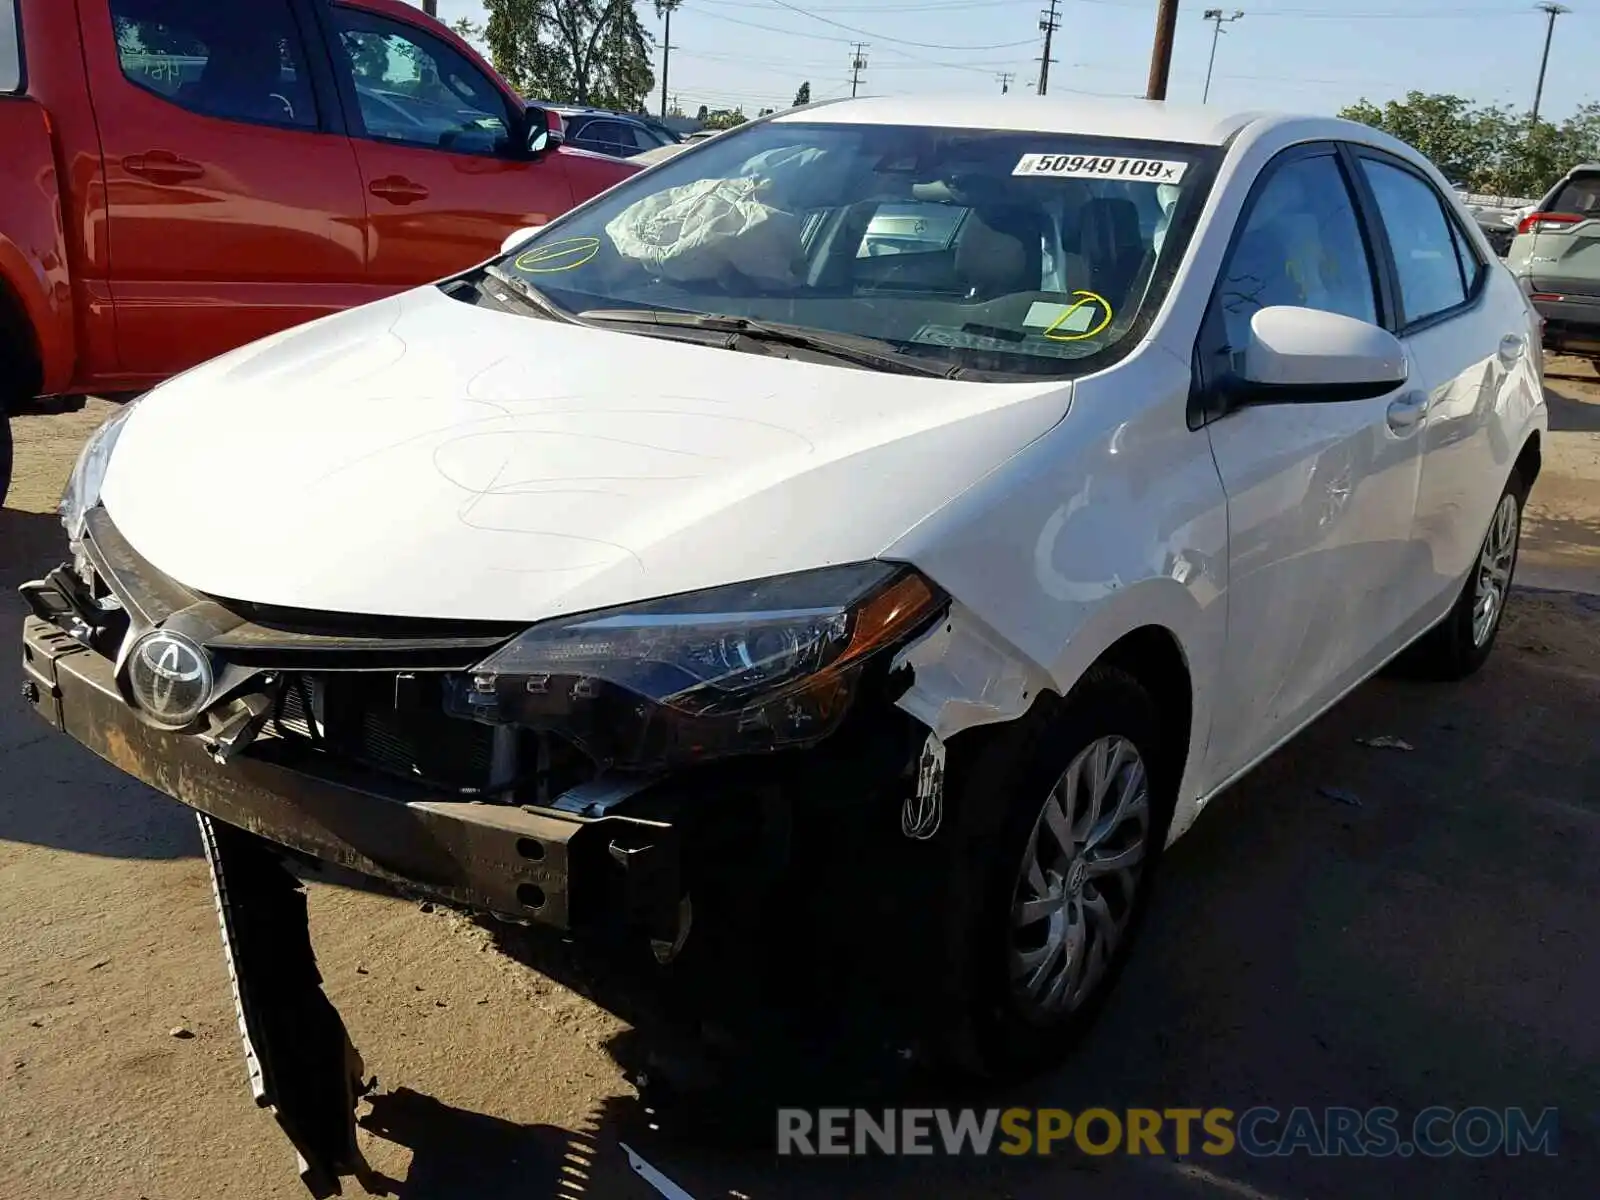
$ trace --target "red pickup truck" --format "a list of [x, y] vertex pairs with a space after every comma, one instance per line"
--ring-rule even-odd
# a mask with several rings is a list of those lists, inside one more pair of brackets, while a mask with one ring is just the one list
[[10, 477], [11, 444], [5, 406], [36, 395], [140, 389], [243, 343], [298, 323], [452, 273], [490, 256], [511, 229], [545, 222], [638, 169], [620, 160], [556, 144], [549, 115], [523, 101], [470, 47], [443, 25], [397, 0], [0, 0], [0, 501]]

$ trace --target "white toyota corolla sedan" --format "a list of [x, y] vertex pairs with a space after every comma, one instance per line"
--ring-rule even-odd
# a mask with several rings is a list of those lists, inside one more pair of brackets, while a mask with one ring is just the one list
[[[38, 711], [93, 750], [201, 812], [215, 863], [232, 827], [466, 907], [581, 934], [619, 921], [666, 962], [806, 892], [863, 889], [886, 946], [927, 943], [916, 993], [964, 1063], [992, 1073], [1039, 1067], [1061, 1053], [1101, 1002], [1127, 952], [1160, 851], [1221, 791], [1403, 650], [1445, 679], [1476, 670], [1495, 643], [1546, 423], [1537, 319], [1437, 170], [1398, 140], [1340, 120], [1127, 103], [1018, 99], [999, 106], [915, 98], [821, 103], [746, 124], [640, 173], [460, 275], [248, 345], [151, 391], [91, 439], [62, 505], [74, 560], [28, 591], [25, 658]], [[875, 839], [905, 885], [843, 867], [843, 838]]]

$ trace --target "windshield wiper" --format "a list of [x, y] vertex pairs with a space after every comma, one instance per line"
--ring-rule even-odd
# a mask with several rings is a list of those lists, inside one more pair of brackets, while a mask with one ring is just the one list
[[940, 365], [894, 350], [881, 340], [857, 335], [834, 334], [802, 327], [722, 314], [692, 312], [670, 309], [589, 309], [577, 315], [580, 320], [599, 324], [622, 323], [680, 327], [727, 333], [759, 341], [806, 349], [857, 365], [880, 371], [950, 379], [959, 378], [965, 370], [957, 364]]
[[572, 313], [562, 308], [531, 284], [492, 265], [487, 265], [482, 269], [486, 275], [502, 285], [539, 312], [554, 319], [569, 323], [582, 323]]

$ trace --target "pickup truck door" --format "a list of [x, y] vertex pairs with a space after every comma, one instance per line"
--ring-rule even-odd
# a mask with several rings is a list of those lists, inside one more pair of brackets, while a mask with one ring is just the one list
[[369, 251], [368, 279], [389, 291], [442, 278], [490, 257], [510, 231], [529, 225], [542, 225], [572, 206], [574, 197], [562, 157], [551, 152], [530, 160], [520, 146], [521, 106], [454, 45], [423, 26], [336, 2], [321, 11], [331, 23], [330, 37], [365, 192]]
[[133, 380], [167, 376], [248, 341], [368, 299], [361, 187], [350, 139], [343, 134], [336, 91], [303, 0], [262, 0], [220, 4], [213, 0], [81, 0], [81, 33], [104, 159], [111, 280], [121, 370]]
[[[1236, 407], [1212, 418], [1205, 427], [1228, 503], [1229, 551], [1227, 648], [1207, 755], [1208, 783], [1217, 784], [1244, 769], [1301, 727], [1398, 649], [1398, 630], [1405, 624], [1417, 549], [1411, 542], [1420, 467], [1419, 431], [1426, 400], [1411, 363], [1411, 382], [1383, 396], [1351, 400], [1336, 396]], [[1326, 143], [1286, 150], [1258, 176], [1218, 280], [1195, 354], [1203, 392], [1214, 394], [1248, 336], [1251, 317], [1263, 306], [1292, 305], [1321, 309], [1376, 323], [1385, 320], [1386, 298], [1339, 153]]]

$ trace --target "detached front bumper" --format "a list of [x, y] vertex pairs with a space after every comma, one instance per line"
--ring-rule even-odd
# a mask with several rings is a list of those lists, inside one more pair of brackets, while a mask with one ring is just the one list
[[[340, 778], [335, 764], [319, 763], [315, 772], [290, 761], [290, 749], [262, 743], [225, 763], [217, 763], [200, 737], [155, 728], [141, 721], [116, 688], [113, 664], [50, 622], [29, 615], [23, 629], [24, 696], [43, 718], [128, 774], [207, 815], [301, 853], [456, 904], [513, 919], [568, 929], [576, 906], [587, 911], [624, 911], [670, 939], [680, 900], [676, 830], [668, 822], [610, 815], [590, 817], [547, 809], [416, 795], [360, 777]], [[596, 792], [596, 807], [605, 808], [605, 797]]]

